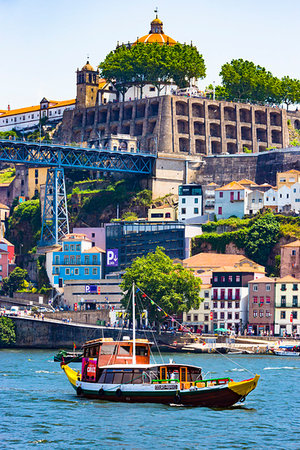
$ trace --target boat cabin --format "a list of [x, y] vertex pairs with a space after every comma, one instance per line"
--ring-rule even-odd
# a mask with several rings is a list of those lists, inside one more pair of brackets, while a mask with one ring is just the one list
[[[98, 377], [99, 371], [98, 369], [102, 366], [118, 364], [133, 364], [133, 340], [128, 339], [121, 341], [115, 341], [111, 338], [102, 338], [86, 342], [83, 347], [82, 372], [83, 379], [87, 381], [93, 381]], [[146, 339], [136, 339], [135, 351], [136, 355], [136, 364], [150, 364], [150, 349], [152, 344]]]

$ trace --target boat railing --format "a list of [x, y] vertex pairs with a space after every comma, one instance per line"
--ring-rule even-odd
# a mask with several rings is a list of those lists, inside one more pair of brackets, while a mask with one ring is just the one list
[[208, 387], [227, 384], [231, 381], [233, 381], [229, 378], [220, 378], [215, 379], [199, 380], [187, 382], [185, 380], [184, 382], [179, 380], [180, 379], [154, 379], [152, 380], [152, 384], [161, 384], [172, 383], [177, 384], [175, 383], [180, 383], [182, 389], [189, 389], [192, 387], [197, 387], [199, 388]]

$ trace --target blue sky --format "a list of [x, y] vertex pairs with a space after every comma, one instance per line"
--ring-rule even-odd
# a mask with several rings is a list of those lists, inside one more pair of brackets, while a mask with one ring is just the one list
[[110, 0], [110, 2], [99, 0], [0, 0], [0, 14], [1, 32], [0, 109], [6, 109], [8, 104], [15, 108], [38, 104], [42, 97], [60, 100], [74, 98], [76, 93], [75, 74], [76, 68], [84, 66], [88, 53], [92, 64], [95, 68], [115, 46], [117, 41], [131, 42], [148, 33], [155, 7], [159, 7], [159, 17], [164, 21], [164, 32], [180, 42], [193, 42], [204, 57], [207, 69], [207, 78], [201, 82], [201, 88], [214, 81], [219, 82], [218, 76], [222, 64], [234, 58], [245, 58], [264, 66], [276, 76], [289, 75], [300, 79], [299, 36], [300, 0], [190, 0], [186, 2], [175, 0], [136, 1]]

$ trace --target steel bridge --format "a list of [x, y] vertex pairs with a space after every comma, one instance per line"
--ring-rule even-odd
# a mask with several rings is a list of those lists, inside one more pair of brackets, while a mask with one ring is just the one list
[[93, 170], [92, 171], [129, 173], [148, 176], [152, 174], [157, 155], [152, 153], [131, 152], [122, 150], [117, 150], [94, 148], [86, 148], [67, 145], [63, 145], [40, 142], [32, 142], [12, 140], [0, 140], [0, 161], [15, 164], [25, 164], [26, 166], [43, 167], [48, 167], [43, 213], [42, 228], [40, 246], [46, 246], [60, 243], [63, 237], [69, 233], [69, 227], [64, 173], [64, 169]]

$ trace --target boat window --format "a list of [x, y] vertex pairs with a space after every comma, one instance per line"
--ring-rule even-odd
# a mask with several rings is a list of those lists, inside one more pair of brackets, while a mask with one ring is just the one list
[[181, 367], [180, 370], [180, 381], [182, 382], [186, 382], [187, 380], [187, 368], [185, 367]]
[[123, 345], [119, 347], [119, 355], [130, 355], [130, 347], [129, 345], [123, 346]]
[[98, 356], [98, 346], [93, 346], [95, 347], [90, 347], [89, 351], [89, 355], [90, 357], [94, 357]]
[[132, 383], [135, 384], [139, 384], [143, 383], [143, 371], [141, 370], [134, 370]]
[[133, 374], [131, 369], [125, 369], [123, 374], [123, 378], [122, 382], [123, 384], [130, 383], [131, 383], [132, 379], [132, 374]]
[[188, 370], [187, 377], [187, 381], [194, 381], [201, 380], [202, 378], [201, 373], [201, 369], [195, 368], [189, 368]]
[[105, 379], [105, 383], [110, 384], [114, 383], [113, 382], [113, 380], [114, 374], [112, 370], [107, 370], [106, 376]]
[[166, 367], [161, 367], [160, 370], [160, 378], [164, 380], [165, 379], [167, 379], [167, 371]]
[[103, 370], [101, 374], [98, 382], [100, 383], [104, 383], [106, 374], [106, 370]]
[[123, 371], [119, 370], [121, 371], [114, 371], [114, 375], [113, 382], [115, 384], [121, 384], [122, 382]]
[[113, 355], [115, 352], [116, 347], [115, 344], [103, 344], [101, 348], [101, 355]]
[[148, 355], [148, 351], [147, 347], [143, 346], [136, 346], [136, 355], [139, 356], [146, 356]]

